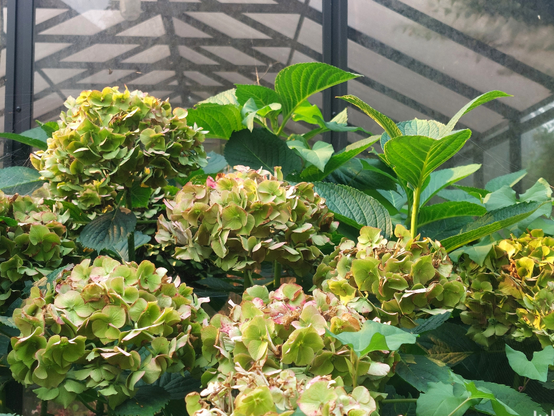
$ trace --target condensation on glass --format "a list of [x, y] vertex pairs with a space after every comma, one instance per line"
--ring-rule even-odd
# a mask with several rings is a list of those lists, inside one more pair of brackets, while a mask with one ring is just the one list
[[[196, 103], [222, 91], [233, 88], [236, 83], [244, 84], [259, 83], [271, 87], [278, 71], [288, 64], [321, 60], [322, 38], [321, 19], [321, 1], [233, 0], [208, 1], [192, 0], [36, 0], [34, 104], [34, 117], [42, 121], [57, 119], [67, 96], [76, 96], [84, 89], [101, 89], [107, 85], [140, 89], [160, 98], [169, 98], [172, 105], [190, 108]], [[215, 140], [207, 144], [208, 150], [218, 150], [223, 142]]]
[[[419, 118], [445, 122], [471, 99], [489, 90], [500, 90], [513, 94], [514, 98], [504, 98], [473, 111], [461, 120], [459, 127], [472, 129], [474, 135], [457, 162], [484, 163], [484, 169], [474, 176], [477, 185], [481, 185], [492, 177], [523, 168], [530, 169], [529, 181], [533, 181], [547, 173], [531, 168], [533, 158], [548, 149], [548, 137], [554, 141], [552, 123], [532, 130], [554, 118], [550, 103], [554, 102], [554, 3], [550, 1], [518, 2], [521, 7], [514, 7], [515, 1], [484, 2], [461, 0], [357, 0], [349, 2], [348, 60], [350, 69], [365, 76], [349, 83], [349, 93], [357, 95], [372, 106], [397, 121]], [[381, 133], [382, 129], [359, 111], [350, 110], [350, 121], [355, 125], [361, 125], [375, 133]], [[352, 134], [350, 140], [360, 138]]]

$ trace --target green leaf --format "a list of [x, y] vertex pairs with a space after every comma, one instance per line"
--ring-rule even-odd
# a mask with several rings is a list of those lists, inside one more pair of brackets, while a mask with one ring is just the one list
[[378, 140], [378, 137], [369, 137], [371, 138], [364, 139], [351, 144], [342, 150], [331, 156], [323, 172], [317, 170], [309, 167], [303, 171], [301, 175], [302, 179], [313, 182], [322, 180], [371, 146]]
[[0, 190], [7, 194], [11, 195], [17, 193], [21, 195], [29, 194], [42, 186], [44, 182], [40, 179], [41, 175], [38, 171], [32, 168], [17, 166], [14, 167], [9, 167], [0, 169]]
[[476, 198], [483, 198], [491, 192], [484, 189], [473, 187], [459, 185], [455, 185], [455, 187], [465, 192]]
[[540, 381], [545, 382], [547, 381], [548, 367], [554, 365], [554, 349], [550, 344], [541, 351], [537, 351], [533, 353], [533, 357], [531, 361], [527, 359], [524, 353], [513, 349], [510, 346], [506, 345], [506, 354], [511, 367], [515, 372], [521, 376]]
[[52, 206], [57, 203], [61, 204], [69, 213], [71, 218], [76, 221], [89, 223], [90, 219], [78, 206], [67, 201], [63, 201], [45, 200], [46, 203]]
[[8, 217], [4, 216], [0, 216], [0, 221], [11, 227], [14, 227], [18, 225], [18, 223], [15, 219]]
[[[324, 181], [350, 186], [361, 191], [381, 189], [395, 190], [397, 185], [395, 180], [391, 178], [390, 174], [384, 170], [378, 168], [387, 169], [382, 165], [378, 167], [373, 164], [375, 163], [380, 164], [380, 161], [373, 159], [365, 159], [353, 158], [342, 165], [327, 176]], [[305, 180], [313, 181], [310, 178]]]
[[325, 122], [321, 117], [319, 124], [322, 129], [319, 133], [327, 131], [346, 132], [352, 132], [359, 131], [363, 132], [369, 136], [373, 136], [372, 133], [360, 127], [350, 126], [348, 125], [348, 121], [347, 108], [346, 108], [338, 114], [331, 120], [329, 122]]
[[440, 241], [448, 252], [464, 245], [514, 224], [526, 218], [538, 209], [543, 204], [538, 202], [524, 202], [504, 208], [492, 211], [467, 225], [457, 234]]
[[208, 164], [201, 169], [207, 174], [215, 174], [220, 172], [228, 166], [228, 164], [224, 156], [214, 152], [210, 151], [207, 155], [208, 159]]
[[328, 335], [339, 340], [344, 344], [350, 346], [356, 353], [360, 357], [365, 355], [373, 351], [384, 350], [395, 351], [399, 349], [402, 344], [415, 344], [417, 339], [417, 335], [411, 334], [393, 326], [379, 323], [369, 320], [363, 323], [362, 330], [355, 332], [344, 332], [337, 334], [327, 331]]
[[332, 145], [323, 141], [319, 141], [315, 142], [312, 148], [307, 147], [304, 142], [298, 140], [286, 141], [289, 148], [297, 151], [303, 159], [315, 166], [320, 172], [324, 172], [326, 164], [334, 153], [334, 149]]
[[455, 126], [461, 117], [477, 107], [485, 103], [501, 97], [511, 97], [512, 95], [505, 93], [501, 91], [493, 90], [495, 91], [490, 91], [479, 96], [474, 99], [467, 104], [460, 110], [454, 115], [447, 125], [447, 133], [453, 130]]
[[52, 285], [56, 279], [57, 279], [61, 272], [67, 269], [71, 268], [72, 265], [66, 265], [58, 268], [53, 271], [46, 276], [46, 278], [45, 285], [49, 284]]
[[[489, 390], [495, 397], [499, 401], [506, 405], [518, 414], [524, 416], [530, 414], [530, 410], [541, 414], [544, 411], [540, 405], [536, 403], [527, 395], [504, 385], [495, 383], [476, 380], [474, 383], [477, 388]], [[495, 414], [491, 404], [486, 402], [478, 405], [475, 408], [480, 411], [489, 414]]]
[[429, 318], [425, 319], [416, 319], [417, 326], [406, 331], [415, 334], [422, 334], [422, 333], [434, 330], [438, 328], [449, 319], [451, 315], [451, 311], [447, 310], [446, 312], [434, 315]]
[[420, 209], [418, 222], [419, 226], [429, 223], [447, 218], [450, 218], [462, 216], [483, 216], [487, 211], [486, 207], [468, 202], [454, 202], [450, 201], [423, 207]]
[[407, 136], [397, 137], [388, 141], [385, 146], [384, 151], [386, 159], [393, 167], [398, 176], [405, 180], [415, 187], [422, 188], [424, 183], [431, 173], [457, 153], [471, 136], [471, 130], [462, 130], [438, 140], [423, 136]]
[[4, 132], [0, 133], [0, 137], [12, 140], [37, 148], [41, 150], [47, 150], [48, 147], [47, 142], [48, 137], [46, 133], [41, 127], [39, 127], [26, 131], [21, 134], [9, 133]]
[[177, 373], [163, 373], [162, 376], [152, 385], [163, 388], [170, 396], [170, 400], [183, 400], [187, 394], [200, 388], [200, 380], [194, 378], [188, 371], [183, 374]]
[[485, 185], [485, 189], [491, 192], [497, 191], [498, 190], [505, 186], [513, 187], [517, 183], [526, 176], [527, 172], [525, 169], [497, 177], [491, 180]]
[[[430, 137], [434, 139], [439, 139], [443, 137], [448, 133], [444, 124], [433, 120], [425, 120], [415, 119], [413, 120], [405, 121], [397, 123], [397, 125], [402, 135], [409, 136], [423, 136]], [[381, 146], [383, 147], [392, 137], [386, 132], [384, 132], [381, 137]]]
[[509, 186], [506, 185], [501, 188], [493, 192], [489, 193], [484, 197], [483, 202], [486, 208], [490, 211], [502, 208], [516, 204], [517, 200], [515, 191]]
[[190, 126], [194, 124], [209, 132], [206, 137], [210, 138], [229, 139], [232, 133], [244, 129], [242, 122], [242, 117], [238, 106], [231, 104], [222, 105], [213, 103], [207, 103], [198, 105], [193, 109], [188, 110], [187, 122]]
[[134, 231], [137, 220], [134, 214], [126, 208], [121, 208], [110, 212], [96, 218], [84, 227], [79, 237], [79, 240], [83, 246], [93, 249], [99, 252], [104, 249], [112, 249], [123, 241], [127, 241], [128, 234]]
[[273, 172], [275, 166], [281, 166], [283, 174], [285, 178], [290, 174], [302, 169], [302, 163], [300, 157], [292, 150], [287, 145], [284, 141], [265, 129], [254, 129], [252, 133], [246, 130], [239, 132], [233, 134], [226, 145], [224, 151], [226, 160], [231, 166], [240, 165], [248, 166], [254, 169], [262, 168], [267, 170]]
[[438, 362], [422, 355], [410, 356], [402, 354], [402, 361], [398, 362], [395, 371], [397, 375], [420, 392], [424, 392], [428, 391], [430, 387], [430, 383], [438, 382], [451, 383], [451, 371], [449, 367], [442, 362]]
[[275, 82], [275, 90], [278, 94], [283, 105], [283, 124], [289, 119], [297, 107], [310, 96], [333, 86], [350, 80], [359, 77], [359, 75], [347, 72], [327, 64], [314, 62], [315, 63], [302, 63], [289, 66], [280, 71], [277, 75]]
[[154, 386], [143, 386], [138, 389], [136, 395], [115, 408], [114, 414], [118, 416], [152, 416], [161, 411], [170, 400], [171, 396], [164, 388], [152, 385]]
[[392, 223], [388, 211], [377, 201], [373, 198], [356, 189], [347, 186], [321, 182], [316, 182], [315, 185], [316, 192], [325, 199], [329, 210], [335, 213], [337, 219], [357, 228], [361, 226], [371, 226], [381, 229], [386, 239], [392, 234]]
[[450, 257], [453, 261], [458, 262], [459, 258], [462, 254], [467, 254], [469, 258], [478, 264], [478, 265], [483, 266], [484, 262], [488, 256], [493, 245], [494, 238], [489, 237], [488, 239], [484, 239], [480, 241], [476, 244], [469, 246], [464, 246], [450, 253]]
[[396, 123], [381, 113], [371, 107], [366, 103], [357, 97], [352, 95], [345, 95], [347, 96], [336, 97], [344, 100], [353, 105], [357, 107], [370, 117], [385, 130], [385, 131], [390, 137], [394, 138], [402, 135], [402, 134]]
[[48, 138], [51, 138], [53, 133], [54, 132], [58, 130], [59, 130], [59, 126], [57, 122], [56, 121], [52, 121], [44, 123], [40, 122], [39, 120], [35, 120], [35, 121], [46, 134]]
[[236, 286], [220, 278], [208, 277], [195, 282], [210, 289], [220, 291], [227, 292], [231, 292], [243, 290], [242, 286]]
[[[195, 105], [198, 106], [204, 104], [213, 104], [226, 105], [230, 104], [235, 106], [239, 105], [236, 95], [236, 89], [229, 89], [218, 94], [210, 97], [205, 100], [199, 102]], [[188, 122], [188, 116], [187, 119]]]
[[481, 165], [477, 164], [468, 165], [445, 169], [437, 170], [431, 173], [429, 182], [423, 191], [420, 198], [420, 206], [424, 206], [430, 199], [443, 189], [469, 176], [480, 169]]
[[235, 84], [236, 86], [236, 90], [235, 94], [239, 104], [244, 105], [251, 97], [255, 102], [255, 103], [258, 108], [262, 108], [270, 104], [275, 103], [280, 103], [280, 97], [273, 89], [258, 85]]
[[130, 190], [132, 207], [128, 207], [129, 209], [136, 208], [148, 208], [150, 202], [150, 198], [153, 190], [149, 187], [141, 186], [140, 182], [134, 182]]
[[[128, 239], [121, 240], [112, 248], [125, 261], [129, 261]], [[140, 247], [149, 243], [152, 239], [152, 237], [143, 233], [140, 231], [135, 231], [134, 236], [135, 250]]]
[[421, 394], [417, 401], [417, 407], [416, 412], [417, 416], [462, 416], [474, 404], [480, 400], [471, 398], [471, 394], [459, 384], [434, 383], [430, 383], [429, 388], [426, 393]]

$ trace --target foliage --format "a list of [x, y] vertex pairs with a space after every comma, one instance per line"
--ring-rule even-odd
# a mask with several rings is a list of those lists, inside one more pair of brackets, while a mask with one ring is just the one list
[[84, 209], [113, 205], [119, 190], [145, 187], [152, 195], [156, 189], [167, 186], [167, 179], [186, 176], [206, 163], [203, 145], [204, 136], [201, 128], [187, 125], [187, 111], [179, 108], [172, 110], [169, 103], [138, 91], [119, 92], [117, 87], [106, 88], [102, 91], [84, 91], [75, 99], [71, 97], [65, 102], [67, 112], [62, 112], [58, 130], [53, 132], [46, 151], [38, 151], [32, 158], [33, 165], [50, 184], [53, 194]]
[[30, 196], [5, 196], [0, 190], [0, 307], [9, 305], [21, 295], [21, 291], [26, 287], [26, 283], [38, 280], [48, 275], [56, 269], [70, 261], [70, 255], [75, 252], [75, 243], [68, 238], [65, 223], [68, 217], [54, 211], [44, 203], [44, 199]]
[[169, 246], [171, 255], [178, 259], [200, 261], [209, 259], [224, 270], [251, 271], [265, 261], [277, 261], [301, 274], [310, 270], [321, 253], [318, 247], [330, 242], [326, 234], [334, 229], [333, 217], [324, 205], [324, 200], [315, 193], [313, 184], [301, 183], [292, 186], [283, 181], [278, 167], [273, 175], [263, 169], [257, 171], [237, 166], [235, 173], [217, 175], [216, 181], [211, 179], [204, 185], [187, 184], [181, 189], [172, 202], [167, 202], [167, 219], [160, 217], [157, 241], [165, 246]]
[[363, 227], [357, 242], [349, 240], [343, 240], [333, 253], [325, 257], [319, 266], [314, 277], [314, 283], [324, 291], [329, 291], [356, 310], [373, 318], [377, 317], [382, 321], [408, 328], [416, 327], [416, 319], [428, 316], [432, 309], [452, 309], [462, 304], [465, 298], [465, 287], [459, 276], [453, 273], [453, 265], [445, 251], [438, 242], [426, 238], [422, 240], [412, 239], [406, 229], [398, 225], [395, 232], [398, 242], [389, 242], [381, 236], [379, 228]]
[[112, 408], [133, 396], [138, 382], [153, 383], [164, 373], [178, 373], [193, 366], [195, 358], [195, 348], [199, 348], [200, 324], [207, 316], [200, 307], [202, 300], [193, 295], [192, 289], [167, 277], [165, 269], [157, 268], [150, 262], [122, 264], [108, 257], [98, 257], [95, 261], [85, 260], [50, 284], [32, 287], [30, 296], [14, 313], [14, 321], [22, 334], [11, 340], [12, 350], [7, 358], [14, 378], [25, 385], [37, 384], [36, 394], [43, 400], [56, 400], [66, 406], [78, 397], [92, 390], [98, 394], [98, 399], [107, 401]]
[[554, 239], [543, 235], [542, 230], [535, 230], [516, 238], [503, 240], [493, 245], [482, 266], [469, 259], [468, 255], [463, 256], [458, 266], [460, 274], [468, 285], [468, 295], [466, 301], [467, 311], [462, 312], [461, 317], [466, 324], [471, 325], [468, 335], [481, 344], [491, 345], [497, 337], [506, 336], [519, 341], [535, 336], [543, 346], [554, 345], [554, 298], [553, 261]]
[[[202, 377], [205, 388], [201, 393], [192, 393], [186, 398], [188, 414], [198, 416], [221, 415], [273, 415], [278, 413], [292, 415], [297, 407], [306, 415], [328, 414], [333, 415], [367, 415], [377, 410], [378, 390], [390, 376], [399, 354], [393, 352], [403, 344], [414, 344], [417, 337], [390, 326], [366, 320], [352, 308], [343, 304], [333, 294], [315, 290], [312, 296], [306, 295], [298, 285], [288, 283], [269, 293], [265, 287], [256, 286], [246, 290], [240, 305], [234, 305], [229, 316], [215, 315], [202, 331], [203, 359], [209, 368]], [[236, 389], [239, 393], [236, 397], [231, 392]]]

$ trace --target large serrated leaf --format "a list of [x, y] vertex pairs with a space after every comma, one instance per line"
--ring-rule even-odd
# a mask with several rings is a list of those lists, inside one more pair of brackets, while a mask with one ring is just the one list
[[519, 171], [510, 173], [505, 175], [499, 176], [490, 180], [485, 186], [485, 189], [491, 192], [497, 191], [498, 190], [505, 186], [513, 187], [517, 183], [526, 176], [527, 172], [525, 169]]
[[402, 354], [403, 360], [398, 363], [395, 370], [396, 374], [419, 391], [424, 392], [429, 389], [429, 384], [435, 382], [443, 382], [448, 383], [451, 379], [451, 370], [445, 364], [432, 360], [425, 356], [409, 356]]
[[471, 165], [460, 166], [452, 168], [437, 170], [431, 173], [429, 182], [421, 194], [420, 201], [420, 206], [424, 205], [434, 196], [440, 191], [445, 188], [469, 176], [478, 170], [482, 166], [479, 164], [469, 164]]
[[41, 179], [40, 173], [36, 170], [31, 168], [17, 166], [15, 167], [9, 167], [0, 169], [0, 190], [7, 194], [13, 194], [17, 193], [21, 195], [29, 194], [41, 187], [44, 183]]
[[287, 145], [284, 141], [267, 130], [259, 128], [252, 131], [244, 130], [233, 134], [224, 148], [225, 158], [231, 166], [240, 165], [248, 166], [253, 169], [263, 168], [272, 172], [275, 166], [281, 166], [283, 174], [285, 178], [291, 173], [300, 171], [302, 167], [302, 163], [300, 157], [291, 149]]
[[383, 114], [374, 109], [366, 103], [357, 97], [352, 95], [345, 95], [347, 96], [336, 97], [344, 100], [353, 105], [357, 107], [370, 117], [385, 130], [385, 131], [390, 137], [394, 138], [402, 135], [402, 133], [394, 121], [389, 118]]
[[130, 190], [132, 204], [132, 208], [148, 208], [151, 196], [153, 191], [151, 187], [143, 186], [139, 182], [135, 182]]
[[209, 138], [229, 139], [232, 133], [244, 129], [242, 122], [242, 117], [239, 109], [237, 105], [229, 104], [222, 105], [213, 103], [206, 103], [197, 106], [193, 109], [188, 110], [187, 123], [191, 125], [195, 124], [208, 132], [205, 136]]
[[446, 310], [444, 313], [436, 314], [426, 319], [416, 319], [417, 326], [413, 328], [406, 330], [408, 332], [416, 334], [420, 334], [437, 329], [449, 319], [451, 315], [451, 310]]
[[479, 96], [472, 100], [454, 115], [447, 125], [447, 133], [453, 130], [455, 126], [461, 117], [474, 109], [479, 106], [485, 103], [501, 97], [511, 97], [512, 95], [505, 93], [501, 91], [493, 90], [495, 91], [490, 91]]
[[83, 246], [93, 249], [99, 252], [104, 249], [112, 249], [123, 242], [126, 242], [129, 234], [135, 230], [137, 220], [134, 214], [129, 210], [125, 208], [120, 208], [96, 218], [84, 227], [79, 237], [79, 240]]
[[359, 77], [360, 75], [345, 71], [327, 64], [314, 62], [315, 63], [302, 63], [289, 66], [280, 71], [277, 75], [275, 82], [275, 90], [278, 94], [283, 105], [283, 119], [285, 123], [288, 120], [298, 105], [299, 105], [310, 96], [333, 86], [350, 80]]
[[[129, 261], [128, 239], [122, 240], [112, 248], [124, 261]], [[143, 233], [139, 231], [135, 231], [134, 236], [135, 250], [140, 247], [149, 243], [152, 239], [152, 237]]]
[[273, 89], [269, 88], [259, 85], [252, 85], [236, 84], [236, 96], [238, 101], [240, 105], [244, 105], [251, 97], [258, 108], [262, 108], [273, 103], [280, 103], [280, 97]]
[[392, 223], [388, 211], [378, 201], [358, 190], [347, 186], [321, 182], [316, 182], [315, 185], [316, 192], [325, 199], [328, 207], [336, 216], [339, 221], [343, 221], [347, 224], [359, 228], [362, 226], [371, 226], [381, 229], [386, 239], [392, 234]]
[[378, 189], [395, 190], [397, 185], [395, 180], [391, 178], [389, 173], [381, 169], [387, 169], [386, 166], [380, 165], [380, 162], [372, 159], [366, 160], [365, 159], [353, 158], [329, 174], [325, 179], [325, 181], [349, 186], [362, 191]]
[[332, 156], [327, 163], [323, 172], [320, 171], [314, 168], [312, 169], [308, 168], [303, 171], [301, 175], [302, 179], [309, 181], [321, 181], [333, 172], [338, 169], [346, 163], [351, 160], [374, 144], [378, 139], [378, 137], [372, 137], [355, 142], [349, 145], [344, 149]]
[[160, 412], [170, 400], [171, 396], [164, 388], [157, 386], [146, 386], [139, 388], [135, 396], [129, 399], [114, 409], [114, 414], [118, 416], [153, 416]]
[[490, 212], [464, 227], [458, 234], [447, 238], [441, 241], [442, 244], [448, 252], [464, 245], [514, 224], [528, 217], [539, 208], [544, 203], [534, 202], [526, 202], [495, 210]]
[[207, 174], [213, 174], [221, 172], [228, 164], [224, 156], [212, 151], [207, 154], [208, 160], [208, 164], [201, 169]]
[[[543, 410], [541, 406], [533, 401], [527, 394], [522, 393], [507, 386], [506, 385], [483, 381], [479, 380], [475, 380], [474, 383], [478, 388], [488, 390], [494, 395], [496, 399], [508, 406], [520, 415], [523, 416], [530, 414], [530, 408], [538, 414], [542, 414]], [[490, 401], [479, 404], [475, 408], [481, 412], [488, 414], [495, 414]]]
[[[447, 132], [446, 125], [433, 120], [428, 120], [412, 119], [414, 120], [405, 121], [397, 123], [397, 126], [401, 133], [401, 135], [410, 136], [424, 136], [439, 139], [443, 137]], [[386, 132], [384, 132], [381, 137], [381, 146], [383, 147], [392, 137]]]
[[225, 105], [229, 104], [237, 106], [239, 103], [236, 96], [236, 89], [233, 88], [222, 92], [197, 103], [196, 106], [204, 104], [214, 104]]
[[41, 150], [47, 150], [48, 147], [47, 142], [48, 135], [47, 134], [42, 127], [38, 127], [19, 134], [2, 132], [0, 135], [1, 138], [5, 138], [19, 142], [29, 146], [37, 148]]
[[431, 173], [457, 153], [471, 136], [471, 130], [462, 130], [438, 140], [423, 136], [401, 136], [390, 140], [385, 144], [384, 151], [386, 159], [393, 167], [398, 176], [408, 182], [415, 187], [421, 189], [426, 180]]
[[165, 373], [152, 385], [163, 388], [170, 396], [170, 400], [183, 400], [187, 394], [198, 389], [201, 385], [200, 380], [193, 378], [188, 371], [183, 375], [176, 373]]
[[451, 201], [423, 207], [419, 210], [418, 224], [421, 226], [432, 222], [454, 217], [467, 216], [483, 216], [487, 211], [486, 207], [468, 202], [456, 202]]

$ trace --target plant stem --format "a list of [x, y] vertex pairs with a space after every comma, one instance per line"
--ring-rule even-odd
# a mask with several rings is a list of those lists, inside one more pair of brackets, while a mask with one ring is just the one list
[[48, 401], [44, 400], [42, 400], [41, 403], [41, 409], [40, 416], [47, 416], [48, 412]]
[[402, 403], [416, 403], [417, 401], [417, 399], [413, 398], [403, 398], [401, 399], [385, 399], [380, 402], [383, 404]]
[[279, 137], [284, 129], [284, 128], [290, 117], [291, 116], [284, 118], [283, 118], [282, 122], [279, 128], [275, 134]]
[[104, 414], [104, 403], [99, 400], [97, 400], [96, 405], [96, 409], [95, 414], [98, 416], [103, 416]]
[[411, 236], [414, 240], [417, 235], [417, 228], [418, 224], [417, 224], [419, 209], [420, 197], [421, 193], [421, 189], [420, 187], [416, 187], [413, 194], [413, 202], [411, 216]]
[[467, 398], [448, 415], [448, 416], [452, 416], [456, 414], [456, 412], [464, 406], [467, 402], [471, 400], [471, 397], [470, 397], [468, 398]]
[[244, 284], [244, 289], [246, 289], [253, 286], [252, 271], [250, 270], [246, 270], [244, 274], [244, 281], [243, 286]]
[[79, 397], [79, 401], [90, 411], [94, 413], [96, 413], [95, 409], [92, 407], [90, 405], [80, 398]]
[[274, 289], [277, 290], [280, 286], [281, 284], [282, 268], [281, 264], [275, 260], [274, 265]]

